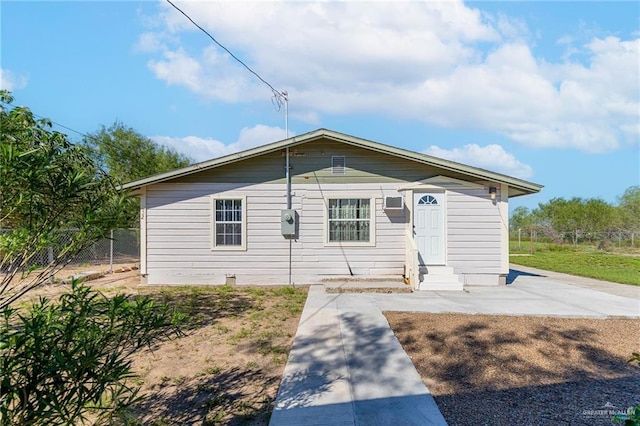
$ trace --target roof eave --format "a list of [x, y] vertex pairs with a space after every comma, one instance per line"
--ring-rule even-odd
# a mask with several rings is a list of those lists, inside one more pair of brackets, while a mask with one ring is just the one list
[[[202, 162], [171, 171], [154, 175], [141, 179], [127, 183], [121, 186], [122, 190], [132, 189], [136, 189], [147, 185], [159, 183], [182, 177], [205, 170], [222, 166], [246, 159], [273, 152], [291, 146], [301, 143], [305, 143], [322, 136], [320, 129], [300, 136], [286, 139], [225, 156]], [[303, 137], [303, 141], [296, 141]], [[312, 135], [317, 132], [319, 135]]]
[[516, 178], [467, 165], [383, 144], [325, 129], [319, 129], [311, 132], [247, 150], [199, 163], [179, 169], [130, 182], [121, 186], [123, 190], [137, 189], [147, 185], [165, 182], [177, 178], [182, 177], [205, 170], [222, 166], [246, 159], [269, 153], [297, 145], [310, 142], [316, 139], [324, 137], [363, 148], [441, 168], [450, 171], [463, 174], [481, 180], [486, 180], [498, 183], [503, 183], [524, 192], [515, 196], [536, 193], [541, 190], [543, 186]]

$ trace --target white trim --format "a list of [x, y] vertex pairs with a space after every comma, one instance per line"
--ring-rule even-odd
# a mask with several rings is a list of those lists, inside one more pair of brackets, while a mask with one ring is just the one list
[[330, 189], [323, 189], [322, 193], [308, 193], [303, 195], [303, 198], [308, 199], [322, 199], [326, 207], [327, 199], [341, 199], [354, 198], [365, 199], [369, 198], [374, 199], [382, 198], [379, 192], [377, 193], [371, 191], [367, 191], [357, 192], [359, 190], [355, 189], [351, 192], [346, 192], [342, 189], [338, 192], [334, 192]]
[[414, 189], [408, 189], [404, 199], [404, 203], [408, 210], [408, 216], [405, 228], [406, 234], [413, 236], [413, 231], [414, 209], [413, 203], [414, 197]]
[[509, 189], [507, 184], [501, 184], [499, 196], [497, 199], [498, 207], [499, 211], [498, 212], [501, 218], [501, 274], [509, 274], [509, 235], [508, 192]]
[[140, 275], [147, 275], [147, 205], [146, 207], [147, 202], [146, 197], [147, 191], [147, 187], [141, 187], [139, 196], [140, 198]]
[[[377, 205], [377, 198], [373, 197], [365, 196], [354, 193], [346, 194], [343, 193], [339, 194], [333, 194], [323, 197], [323, 245], [326, 247], [376, 247], [376, 227]], [[365, 242], [351, 241], [330, 242], [329, 240], [328, 211], [329, 199], [370, 199], [370, 240]]]
[[[246, 195], [217, 194], [210, 196], [210, 233], [211, 251], [247, 251], [247, 199]], [[241, 246], [217, 246], [215, 243], [215, 200], [241, 200], [242, 204], [242, 222], [241, 227], [242, 229]]]
[[426, 192], [433, 190], [440, 191], [447, 189], [451, 190], [460, 189], [484, 189], [484, 185], [480, 184], [452, 178], [445, 176], [439, 175], [416, 182], [400, 186], [397, 190], [399, 191], [418, 190]]

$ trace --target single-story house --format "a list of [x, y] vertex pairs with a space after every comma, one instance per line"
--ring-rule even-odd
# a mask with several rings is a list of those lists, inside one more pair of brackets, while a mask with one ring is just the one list
[[145, 284], [275, 284], [311, 284], [340, 279], [359, 280], [403, 279], [415, 289], [462, 289], [464, 285], [496, 285], [505, 283], [509, 268], [508, 199], [541, 191], [540, 185], [497, 173], [320, 128], [305, 134], [128, 183], [123, 188], [133, 190], [140, 197], [141, 273]]

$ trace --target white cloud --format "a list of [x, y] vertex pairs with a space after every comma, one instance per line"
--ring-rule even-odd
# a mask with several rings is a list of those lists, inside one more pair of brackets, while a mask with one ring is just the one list
[[476, 144], [469, 144], [458, 148], [454, 148], [449, 150], [435, 146], [430, 146], [425, 152], [426, 154], [445, 159], [471, 165], [485, 169], [524, 179], [530, 179], [533, 175], [533, 169], [528, 165], [517, 160], [513, 154], [506, 152], [502, 146], [496, 144], [492, 144], [482, 147]]
[[278, 127], [272, 127], [264, 125], [257, 125], [250, 128], [245, 127], [240, 132], [237, 141], [228, 144], [211, 138], [202, 138], [194, 136], [179, 137], [159, 136], [153, 136], [149, 138], [154, 141], [189, 156], [197, 162], [200, 162], [245, 150], [268, 143], [277, 141], [285, 138], [285, 130]]
[[159, 33], [148, 32], [140, 35], [134, 47], [134, 51], [141, 52], [150, 53], [154, 52], [167, 50], [167, 47], [163, 39], [163, 35]]
[[12, 91], [21, 89], [26, 87], [28, 79], [25, 75], [17, 74], [7, 69], [0, 68], [0, 89], [5, 90]]
[[[590, 152], [612, 151], [623, 143], [639, 143], [637, 125], [639, 108], [640, 39], [594, 38], [586, 45], [576, 47], [568, 34], [557, 41], [571, 48], [561, 62], [552, 62], [532, 54], [531, 32], [522, 20], [501, 14], [493, 16], [459, 2], [305, 2], [274, 1], [253, 3], [221, 2], [178, 2], [181, 8], [279, 90], [288, 90], [296, 118], [319, 124], [323, 114], [383, 114], [458, 129], [495, 132], [528, 146], [573, 148]], [[181, 35], [199, 31], [168, 4], [161, 3], [159, 15], [161, 30], [140, 35], [139, 47], [153, 56], [148, 65], [156, 77], [170, 84], [183, 86], [206, 98], [232, 103], [253, 101], [270, 95], [269, 90], [226, 53], [212, 44], [200, 51], [181, 44]]]

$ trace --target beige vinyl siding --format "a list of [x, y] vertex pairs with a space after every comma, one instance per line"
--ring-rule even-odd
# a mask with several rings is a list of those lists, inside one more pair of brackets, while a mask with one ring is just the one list
[[[316, 141], [296, 146], [290, 150], [292, 184], [312, 184], [385, 183], [414, 182], [437, 175], [441, 170], [412, 161], [336, 142], [326, 142]], [[179, 183], [203, 182], [214, 183], [285, 183], [285, 150], [244, 160], [241, 165], [237, 164], [226, 165], [174, 180]], [[344, 175], [332, 175], [331, 156], [344, 156], [346, 166]]]
[[[146, 190], [147, 224], [147, 283], [152, 284], [223, 284], [231, 274], [238, 284], [286, 284], [288, 280], [289, 241], [280, 234], [280, 210], [286, 207], [285, 185], [277, 183], [246, 184], [192, 183], [183, 182], [151, 185]], [[300, 214], [299, 239], [292, 242], [292, 273], [294, 282], [304, 284], [334, 275], [349, 275], [349, 265], [353, 273], [360, 276], [402, 274], [404, 265], [404, 222], [393, 223], [382, 208], [383, 195], [398, 195], [395, 184], [359, 184], [337, 185], [313, 183], [293, 185], [293, 207]], [[325, 247], [324, 242], [324, 205], [322, 194], [326, 198], [353, 193], [354, 197], [374, 197], [376, 220], [376, 247]], [[243, 252], [211, 251], [211, 196], [222, 197], [246, 196], [247, 218], [247, 249]]]
[[459, 274], [491, 274], [496, 275], [501, 273], [502, 253], [501, 228], [501, 221], [499, 208], [489, 197], [487, 191], [482, 189], [471, 190], [449, 191], [447, 197], [447, 243], [448, 265], [454, 268], [455, 272]]

